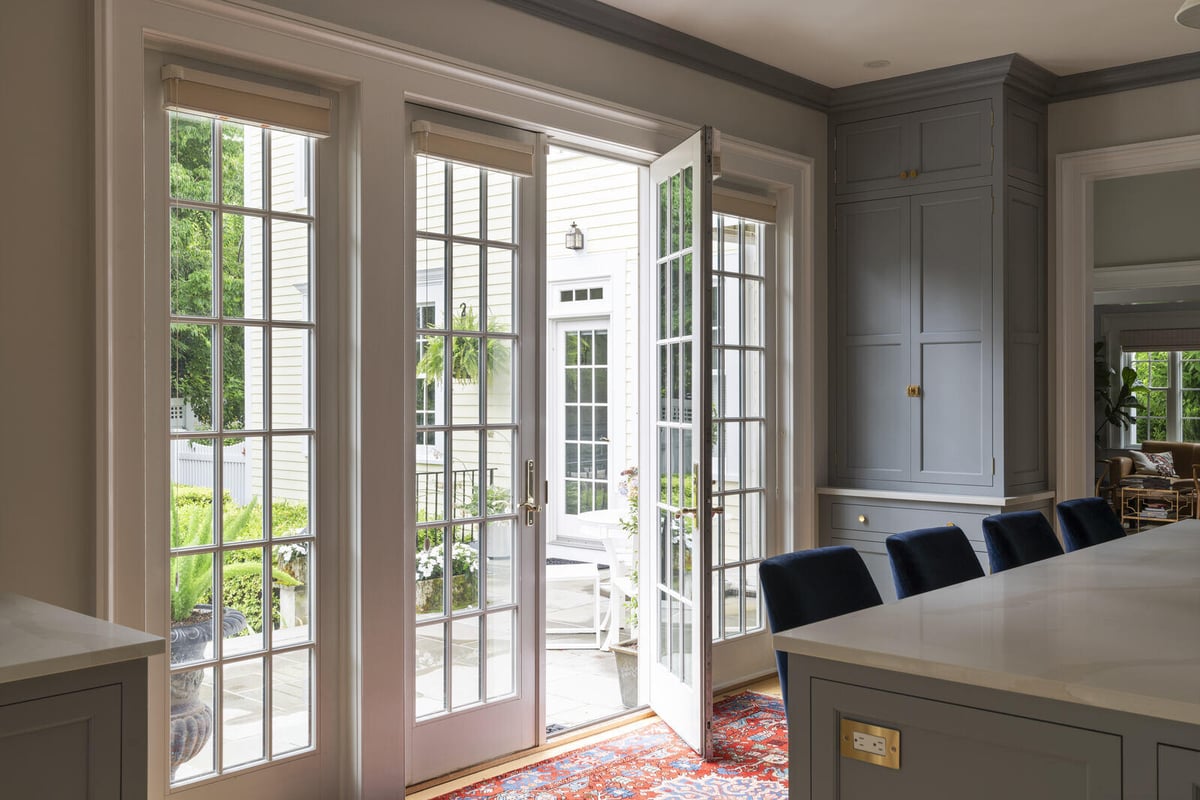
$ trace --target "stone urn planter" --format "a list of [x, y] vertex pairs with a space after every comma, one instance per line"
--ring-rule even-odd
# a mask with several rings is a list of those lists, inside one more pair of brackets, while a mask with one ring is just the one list
[[635, 708], [638, 704], [638, 640], [632, 639], [612, 645], [611, 649], [615, 659], [622, 705], [626, 708]]
[[[433, 613], [442, 613], [443, 577], [435, 577], [416, 581], [416, 609], [418, 614]], [[456, 575], [452, 578], [451, 590], [452, 609], [457, 610], [474, 606], [478, 601], [478, 583], [476, 574]]]
[[[190, 671], [172, 674], [170, 680], [171, 697], [170, 718], [170, 775], [173, 780], [177, 768], [200, 752], [211, 737], [213, 721], [212, 708], [200, 698], [199, 693], [204, 674], [203, 668]], [[172, 664], [190, 663], [201, 660], [213, 634], [213, 610], [211, 605], [197, 605], [190, 620], [172, 623], [170, 634], [170, 659]], [[241, 632], [247, 625], [243, 612], [227, 607], [222, 615], [221, 625], [223, 639]]]

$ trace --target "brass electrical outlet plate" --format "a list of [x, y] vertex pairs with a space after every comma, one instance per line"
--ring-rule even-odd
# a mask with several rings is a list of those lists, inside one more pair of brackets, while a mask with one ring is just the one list
[[[900, 731], [843, 718], [840, 723], [840, 754], [845, 757], [892, 769], [900, 769]], [[853, 747], [855, 732], [884, 740], [884, 754], [878, 754]]]

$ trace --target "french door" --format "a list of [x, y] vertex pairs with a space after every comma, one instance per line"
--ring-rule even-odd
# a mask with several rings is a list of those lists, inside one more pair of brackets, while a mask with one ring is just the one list
[[408, 676], [411, 701], [407, 784], [415, 783], [536, 744], [536, 543], [539, 537], [538, 398], [534, 227], [533, 135], [412, 106], [408, 113], [413, 133], [415, 306], [406, 310], [414, 321], [416, 392], [416, 502], [409, 530], [416, 531], [408, 570], [414, 589], [414, 611], [409, 621]]
[[642, 408], [652, 414], [650, 441], [643, 442], [643, 501], [652, 513], [643, 515], [643, 540], [655, 543], [649, 550], [649, 585], [642, 596], [647, 605], [642, 638], [644, 657], [649, 659], [649, 695], [651, 708], [705, 759], [711, 757], [713, 589], [710, 577], [712, 558], [712, 438], [711, 337], [713, 129], [705, 128], [650, 165], [653, 229], [653, 281], [651, 327], [645, 338], [654, 349], [645, 356], [654, 374]]

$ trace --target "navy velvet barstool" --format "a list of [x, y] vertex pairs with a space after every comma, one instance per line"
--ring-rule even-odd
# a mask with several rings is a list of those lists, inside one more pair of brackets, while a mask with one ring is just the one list
[[[859, 553], [849, 546], [833, 546], [794, 552], [769, 558], [760, 563], [759, 574], [770, 630], [774, 633], [881, 604], [882, 599]], [[785, 704], [787, 700], [787, 653], [776, 651], [777, 666]]]
[[1069, 552], [1124, 537], [1126, 533], [1118, 517], [1103, 497], [1084, 497], [1061, 502], [1056, 506], [1066, 550]]
[[982, 530], [989, 558], [991, 572], [995, 573], [1063, 554], [1063, 549], [1046, 517], [1040, 511], [1022, 511], [993, 515], [982, 520]]
[[913, 530], [888, 536], [885, 542], [890, 558], [897, 594], [900, 599], [983, 576], [983, 570], [963, 531], [956, 525]]

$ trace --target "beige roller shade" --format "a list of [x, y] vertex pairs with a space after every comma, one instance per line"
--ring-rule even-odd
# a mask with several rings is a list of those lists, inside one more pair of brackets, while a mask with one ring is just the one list
[[717, 214], [740, 217], [770, 224], [776, 224], [776, 203], [773, 197], [748, 193], [713, 185], [713, 211]]
[[1121, 349], [1125, 352], [1151, 352], [1176, 350], [1185, 351], [1200, 350], [1200, 329], [1162, 329], [1158, 330], [1125, 330], [1121, 332]]
[[164, 105], [166, 109], [207, 116], [302, 134], [319, 138], [327, 138], [332, 132], [331, 101], [326, 97], [264, 85], [174, 65], [165, 65], [161, 71], [164, 88]]
[[420, 120], [412, 122], [413, 153], [527, 177], [533, 176], [534, 149], [532, 144], [527, 144]]

